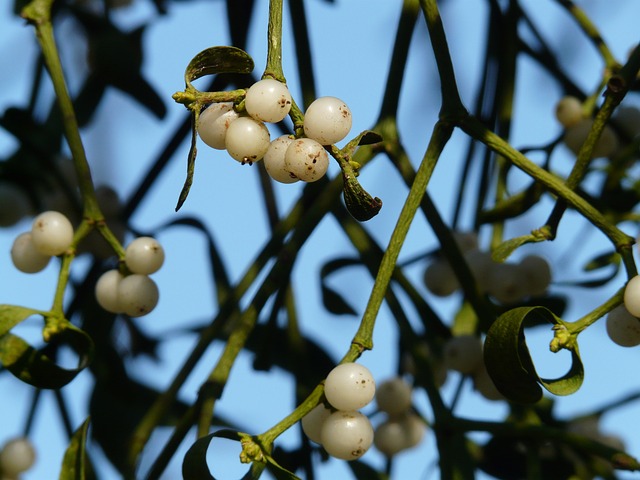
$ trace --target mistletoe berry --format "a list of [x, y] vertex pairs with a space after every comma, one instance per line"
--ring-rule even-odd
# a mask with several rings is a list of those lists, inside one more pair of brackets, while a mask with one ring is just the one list
[[367, 405], [374, 398], [375, 392], [375, 383], [371, 372], [364, 366], [357, 363], [345, 363], [337, 366], [330, 372], [325, 381], [325, 395], [329, 403], [335, 408], [339, 410], [357, 410]]
[[149, 275], [158, 271], [164, 262], [165, 257], [164, 250], [158, 241], [151, 237], [139, 237], [132, 241], [127, 247], [125, 251], [125, 263], [132, 273]]
[[374, 436], [374, 430], [368, 418], [358, 411], [346, 411], [338, 410], [325, 419], [322, 425], [321, 432], [321, 443], [325, 450], [333, 457], [345, 460], [354, 460], [362, 456], [370, 447], [373, 442]]
[[228, 129], [231, 123], [239, 118], [239, 114], [234, 110], [232, 102], [213, 103], [200, 113], [198, 124], [198, 134], [205, 144], [215, 149], [225, 150], [225, 140]]
[[345, 138], [348, 134], [352, 125], [352, 115], [350, 110], [346, 104], [341, 100], [335, 97], [321, 97], [312, 102], [305, 113], [304, 124], [304, 132], [307, 137], [315, 140], [323, 145], [329, 145], [334, 144]]
[[329, 162], [328, 156], [323, 146], [316, 141], [309, 138], [301, 138], [293, 141], [286, 151], [284, 159], [285, 163], [285, 169], [292, 175], [298, 179], [307, 182], [315, 182], [324, 176], [328, 168]]
[[19, 271], [26, 273], [36, 273], [42, 271], [49, 263], [51, 256], [40, 253], [34, 245], [31, 232], [26, 232], [19, 235], [14, 241], [11, 250], [11, 258], [14, 265]]
[[245, 100], [245, 107], [248, 114], [258, 121], [274, 123], [278, 122], [284, 119], [290, 111], [292, 103], [292, 98], [286, 85], [274, 79], [264, 79], [255, 83], [247, 90]]
[[47, 211], [36, 216], [33, 222], [31, 231], [33, 244], [38, 251], [44, 255], [56, 256], [62, 254], [68, 249], [72, 242], [74, 233], [72, 224], [64, 214], [56, 211]]
[[225, 146], [230, 156], [243, 164], [247, 163], [251, 164], [261, 160], [269, 148], [270, 142], [270, 135], [266, 126], [261, 122], [248, 117], [240, 117], [229, 125], [225, 139]]

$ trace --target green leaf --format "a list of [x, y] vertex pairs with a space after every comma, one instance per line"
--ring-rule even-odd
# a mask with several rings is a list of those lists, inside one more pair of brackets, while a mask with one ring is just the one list
[[189, 449], [183, 458], [182, 469], [183, 480], [217, 480], [211, 474], [206, 459], [206, 455], [211, 441], [215, 438], [223, 438], [240, 442], [242, 437], [236, 430], [222, 429], [214, 432], [206, 436], [199, 438]]
[[193, 178], [195, 170], [195, 162], [197, 154], [197, 133], [196, 126], [199, 112], [193, 111], [192, 115], [191, 132], [191, 141], [187, 164], [187, 176], [179, 197], [175, 210], [177, 213], [186, 200], [193, 182]]
[[611, 251], [598, 255], [589, 261], [584, 267], [584, 271], [592, 271], [600, 269], [605, 268], [612, 265], [616, 267], [616, 274], [621, 261], [621, 255], [614, 251]]
[[193, 88], [191, 82], [204, 76], [222, 73], [231, 73], [248, 74], [254, 69], [254, 63], [251, 57], [243, 50], [239, 48], [230, 46], [214, 46], [206, 49], [200, 52], [189, 62], [184, 75], [186, 85]]
[[377, 197], [372, 197], [360, 184], [353, 172], [350, 173], [343, 168], [342, 172], [343, 180], [343, 195], [346, 207], [350, 214], [357, 220], [361, 222], [368, 221], [379, 213], [382, 206], [382, 200]]
[[576, 343], [571, 352], [572, 363], [568, 373], [557, 379], [543, 379], [539, 377], [536, 371], [525, 340], [524, 329], [526, 323], [550, 323], [554, 325], [563, 326], [564, 322], [549, 310], [539, 306], [519, 307], [511, 310], [498, 317], [488, 330], [484, 348], [484, 358], [487, 369], [496, 386], [501, 393], [514, 402], [527, 404], [537, 402], [542, 396], [541, 385], [551, 393], [558, 395], [567, 395], [573, 393], [579, 389], [584, 377], [584, 371]]
[[320, 275], [322, 300], [325, 307], [329, 312], [338, 315], [344, 314], [353, 315], [357, 315], [357, 313], [346, 301], [342, 295], [327, 285], [327, 278], [333, 273], [346, 267], [360, 265], [362, 265], [362, 261], [357, 258], [339, 258], [329, 261], [321, 267]]
[[279, 465], [271, 456], [266, 456], [267, 464], [267, 468], [272, 475], [278, 480], [301, 480], [293, 473]]
[[370, 145], [383, 141], [383, 137], [375, 131], [366, 130], [359, 134], [357, 138], [359, 146]]
[[492, 257], [494, 261], [502, 263], [519, 247], [525, 244], [543, 241], [544, 239], [533, 234], [529, 234], [510, 239], [503, 242], [492, 252]]
[[0, 337], [0, 363], [6, 367], [12, 373], [23, 381], [38, 388], [53, 389], [58, 389], [72, 381], [91, 361], [94, 347], [92, 341], [88, 335], [69, 323], [65, 329], [55, 335], [49, 345], [59, 345], [68, 344], [78, 355], [78, 367], [71, 369], [63, 368], [56, 364], [45, 352], [48, 347], [41, 350], [36, 349], [19, 337], [9, 333]]
[[11, 330], [16, 325], [33, 315], [41, 315], [43, 312], [29, 308], [20, 306], [8, 305], [0, 305], [0, 337]]
[[84, 480], [86, 477], [85, 467], [86, 459], [86, 455], [85, 451], [87, 435], [89, 424], [89, 419], [88, 417], [73, 435], [64, 456], [61, 473], [58, 480]]

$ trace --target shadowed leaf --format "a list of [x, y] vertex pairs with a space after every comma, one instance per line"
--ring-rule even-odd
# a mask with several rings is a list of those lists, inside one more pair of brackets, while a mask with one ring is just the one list
[[63, 460], [62, 469], [58, 480], [84, 480], [86, 477], [86, 455], [85, 451], [87, 436], [89, 425], [89, 419], [87, 418], [74, 434], [66, 451]]

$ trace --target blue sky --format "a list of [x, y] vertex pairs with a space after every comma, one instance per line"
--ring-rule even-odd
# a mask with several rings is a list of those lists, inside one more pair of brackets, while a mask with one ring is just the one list
[[[190, 59], [206, 47], [230, 43], [224, 25], [224, 1], [171, 2], [170, 15], [157, 21], [144, 33], [149, 50], [144, 67], [147, 76], [167, 103], [168, 115], [161, 123], [114, 90], [83, 135], [96, 182], [112, 184], [124, 198], [132, 192], [148, 165], [163, 148], [167, 136], [183, 118], [186, 110], [170, 101], [171, 94], [183, 88], [183, 70]], [[318, 0], [307, 2], [318, 94], [337, 96], [350, 106], [354, 119], [352, 134], [371, 127], [377, 116], [399, 11], [398, 1], [336, 0], [335, 4]], [[152, 230], [176, 216], [200, 215], [213, 230], [233, 279], [238, 279], [268, 236], [268, 228], [255, 172], [217, 151], [200, 148], [194, 186], [181, 212], [175, 215], [174, 206], [183, 181], [188, 146], [186, 141], [132, 220], [138, 230]], [[205, 252], [202, 238], [178, 229], [159, 235], [168, 255], [164, 268], [154, 276], [161, 290], [161, 303], [151, 315], [135, 320], [145, 332], [159, 336], [210, 317], [216, 306], [208, 295], [208, 271], [198, 255]], [[358, 322], [334, 317], [323, 310], [318, 297], [318, 269], [327, 260], [353, 250], [332, 219], [326, 218], [304, 248], [294, 273], [298, 294], [302, 329], [328, 349], [336, 360], [345, 353]], [[597, 324], [581, 336], [581, 350], [587, 374], [581, 391], [557, 402], [558, 411], [569, 417], [639, 388], [639, 382], [626, 374], [637, 361], [638, 350], [614, 346], [606, 337], [603, 324]], [[242, 422], [255, 434], [267, 429], [291, 411], [293, 388], [287, 376], [251, 372], [251, 355], [241, 355], [218, 411]], [[413, 44], [399, 114], [400, 133], [416, 166], [423, 153], [440, 103], [434, 64], [429, 43]], [[519, 62], [521, 76], [517, 88], [512, 143], [517, 146], [547, 143], [561, 132], [553, 117], [553, 107], [563, 92], [528, 60]], [[450, 0], [442, 11], [463, 100], [470, 107], [478, 83], [482, 57], [485, 1]], [[560, 58], [579, 86], [589, 91], [597, 83], [600, 69], [596, 52], [552, 1], [523, 2], [553, 46], [565, 46]], [[0, 6], [0, 54], [3, 59], [12, 54], [11, 68], [0, 69], [0, 108], [27, 102], [32, 61], [37, 50], [31, 29], [10, 14], [10, 1]], [[381, 213], [365, 225], [382, 246], [386, 244], [407, 192], [394, 169], [380, 156], [361, 173], [361, 184], [385, 201]], [[574, 215], [567, 215], [555, 243], [535, 246], [553, 262], [555, 281], [575, 279], [582, 261], [607, 248], [601, 236], [579, 236], [581, 225]], [[52, 264], [41, 274], [27, 275], [14, 271], [8, 255], [0, 256], [0, 301], [48, 309], [58, 268]], [[584, 2], [617, 58], [622, 60], [637, 39], [640, 3], [620, 0], [614, 10], [604, 2]], [[47, 480], [58, 467], [66, 442], [51, 395], [47, 395], [32, 430], [40, 460], [23, 480]], [[0, 443], [22, 430], [30, 399], [30, 391], [5, 374], [0, 379]], [[457, 170], [464, 151], [464, 135], [456, 132], [434, 174], [429, 190], [445, 216], [450, 215]], [[167, 385], [192, 345], [193, 337], [176, 337], [164, 344], [159, 365], [142, 359], [134, 364], [132, 370], [160, 389]], [[383, 305], [374, 338], [375, 348], [360, 359], [381, 382], [396, 370], [394, 322]], [[428, 435], [421, 446], [398, 457], [393, 478], [431, 477], [428, 467], [436, 461], [433, 435]], [[631, 453], [640, 456], [640, 440], [634, 431], [640, 416], [640, 406], [627, 406], [604, 417], [603, 430], [624, 436]], [[248, 50], [255, 60], [257, 76], [265, 66], [267, 1], [259, 0]], [[563, 318], [573, 321], [601, 302], [625, 280], [621, 277], [613, 287], [594, 292], [555, 286], [577, 299]], [[501, 418], [507, 411], [503, 404], [484, 401], [467, 386], [456, 411], [477, 418]], [[400, 258], [407, 258], [436, 246], [436, 238], [424, 219], [417, 217]], [[352, 304], [362, 312], [372, 284], [364, 270], [335, 275], [335, 285], [351, 285]], [[89, 376], [82, 373], [64, 393], [74, 408], [73, 421], [78, 426], [84, 418], [86, 396], [92, 384]], [[536, 330], [531, 336], [532, 350], [543, 375], [561, 374], [547, 350], [550, 333]], [[132, 27], [156, 15], [145, 0], [135, 0], [131, 8], [115, 14], [115, 20]], [[284, 25], [284, 69], [294, 98], [300, 98], [288, 21]], [[77, 88], [86, 51], [80, 43], [62, 50], [63, 63], [77, 76], [71, 76], [70, 89]], [[191, 400], [221, 349], [212, 347], [183, 390], [184, 398]], [[505, 234], [517, 236], [539, 225], [553, 203], [547, 198], [526, 221], [514, 221]], [[237, 478], [244, 470], [235, 452], [224, 460], [216, 455], [214, 473], [222, 479]], [[300, 185], [275, 185], [280, 211], [284, 214], [299, 194]], [[320, 468], [319, 479], [346, 477], [345, 463], [333, 460]], [[14, 237], [30, 225], [27, 219], [14, 228], [0, 231], [0, 249], [8, 252]], [[454, 312], [458, 297], [434, 303], [445, 318]], [[416, 393], [415, 404], [428, 419], [431, 413], [423, 392]], [[443, 389], [445, 400], [453, 397], [457, 381], [453, 374]], [[15, 147], [11, 137], [0, 130], [0, 152]], [[556, 168], [569, 170], [572, 158], [560, 151]], [[363, 458], [381, 467], [382, 457], [373, 450]], [[297, 428], [282, 437], [284, 445], [297, 441]], [[59, 25], [59, 36], [74, 34], [69, 22]], [[408, 269], [413, 279], [419, 279], [424, 265]], [[165, 478], [176, 478], [180, 465], [172, 464]], [[25, 325], [23, 334], [37, 336], [37, 327]], [[328, 174], [337, 175], [339, 168], [332, 163]], [[425, 36], [425, 26], [419, 26], [415, 35]], [[629, 225], [627, 233], [636, 236], [636, 227]]]

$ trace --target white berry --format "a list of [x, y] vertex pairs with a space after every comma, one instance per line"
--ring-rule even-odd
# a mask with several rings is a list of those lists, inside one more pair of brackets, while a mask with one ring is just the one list
[[[593, 125], [593, 119], [587, 118], [566, 129], [563, 139], [564, 143], [576, 156], [586, 139]], [[618, 137], [611, 127], [606, 124], [602, 131], [601, 135], [595, 144], [592, 153], [592, 158], [608, 157], [612, 156], [618, 149], [619, 145]]]
[[506, 304], [511, 304], [523, 299], [526, 295], [528, 285], [522, 271], [518, 265], [511, 263], [499, 263], [495, 262], [488, 273], [487, 280], [487, 287], [488, 293], [501, 303]]
[[427, 266], [423, 275], [423, 280], [427, 289], [436, 296], [442, 297], [449, 296], [459, 289], [460, 285], [457, 277], [450, 264], [445, 258], [437, 257]]
[[139, 237], [132, 241], [127, 247], [125, 251], [125, 263], [132, 273], [143, 274], [149, 275], [158, 271], [164, 262], [165, 256], [163, 248], [157, 240], [151, 237]]
[[15, 438], [5, 443], [0, 453], [0, 471], [7, 478], [17, 477], [22, 473], [30, 469], [35, 462], [36, 458], [35, 450], [31, 442], [26, 438]]
[[120, 283], [124, 277], [118, 270], [114, 269], [106, 272], [101, 275], [96, 283], [95, 290], [96, 299], [99, 305], [105, 310], [112, 313], [122, 313], [123, 311], [119, 301], [118, 291]]
[[565, 96], [556, 104], [555, 115], [561, 125], [566, 128], [570, 127], [577, 124], [584, 118], [581, 101], [577, 98], [572, 96]]
[[628, 312], [632, 315], [636, 317], [640, 317], [640, 276], [637, 275], [630, 279], [625, 288], [624, 297], [624, 304]]
[[36, 248], [33, 242], [31, 232], [26, 232], [19, 235], [14, 241], [11, 250], [11, 258], [15, 267], [22, 272], [27, 273], [36, 273], [44, 269], [49, 263], [51, 256], [40, 253]]
[[412, 413], [408, 413], [399, 417], [389, 418], [375, 429], [374, 440], [374, 444], [378, 450], [388, 457], [392, 457], [399, 452], [413, 447], [419, 444], [423, 439], [426, 428], [425, 423], [416, 415]]
[[118, 303], [123, 312], [132, 317], [137, 317], [145, 315], [152, 311], [158, 303], [159, 297], [159, 292], [156, 284], [150, 277], [140, 274], [133, 274], [123, 278], [118, 285]]
[[443, 361], [448, 368], [464, 374], [472, 374], [483, 366], [483, 352], [482, 343], [479, 337], [469, 334], [467, 335], [461, 335], [452, 337], [446, 341], [443, 350]]
[[305, 117], [303, 123], [305, 135], [317, 141], [323, 145], [327, 145], [334, 144], [347, 136], [352, 126], [352, 115], [350, 110], [346, 104], [340, 99], [333, 97], [321, 97], [311, 103], [305, 113]]
[[313, 182], [318, 180], [324, 176], [328, 168], [329, 162], [327, 153], [323, 146], [316, 141], [309, 138], [300, 138], [292, 142], [285, 152], [285, 169], [300, 180], [307, 182]]
[[368, 418], [364, 415], [357, 411], [343, 411], [339, 410], [330, 415], [323, 423], [321, 431], [321, 443], [325, 449], [331, 456], [345, 460], [354, 460], [362, 456], [370, 447], [373, 442], [374, 436], [374, 430]]
[[412, 403], [412, 387], [400, 377], [396, 377], [383, 382], [377, 386], [375, 396], [376, 402], [378, 409], [390, 415], [398, 415], [408, 411]]
[[373, 398], [375, 394], [375, 382], [371, 373], [365, 366], [357, 363], [345, 363], [337, 366], [329, 373], [325, 381], [325, 387], [324, 389], [327, 400], [333, 407], [339, 410], [357, 410], [367, 405]]
[[285, 84], [273, 79], [264, 79], [255, 83], [247, 90], [245, 98], [245, 107], [248, 114], [255, 119], [261, 121], [275, 123], [284, 119], [288, 114], [291, 108], [292, 103], [292, 99], [288, 89]]
[[239, 118], [239, 114], [234, 110], [232, 102], [213, 103], [200, 113], [198, 121], [198, 134], [205, 144], [215, 149], [221, 150], [225, 149], [225, 140], [228, 129], [231, 123]]
[[550, 265], [543, 257], [536, 255], [528, 255], [521, 260], [519, 266], [525, 278], [528, 294], [535, 296], [539, 296], [544, 294], [549, 286], [552, 278]]
[[331, 415], [332, 411], [327, 408], [321, 403], [302, 418], [301, 422], [303, 431], [308, 438], [314, 442], [320, 444], [321, 442], [321, 431], [324, 421]]
[[254, 163], [262, 159], [269, 147], [270, 143], [270, 135], [268, 129], [264, 124], [249, 117], [241, 117], [230, 123], [225, 139], [225, 146], [230, 156], [241, 163]]
[[42, 213], [35, 217], [32, 226], [32, 240], [35, 247], [39, 252], [45, 255], [56, 256], [62, 254], [68, 249], [72, 242], [74, 233], [72, 224], [66, 216], [59, 212], [55, 211], [48, 211]]
[[609, 312], [606, 321], [606, 330], [609, 337], [614, 343], [624, 347], [632, 347], [640, 345], [640, 319], [634, 316], [628, 312], [624, 305], [620, 305]]
[[264, 156], [263, 160], [265, 168], [270, 177], [274, 180], [285, 184], [297, 182], [299, 180], [296, 176], [291, 174], [286, 168], [285, 159], [285, 154], [288, 148], [294, 140], [294, 138], [288, 135], [284, 135], [273, 140]]

